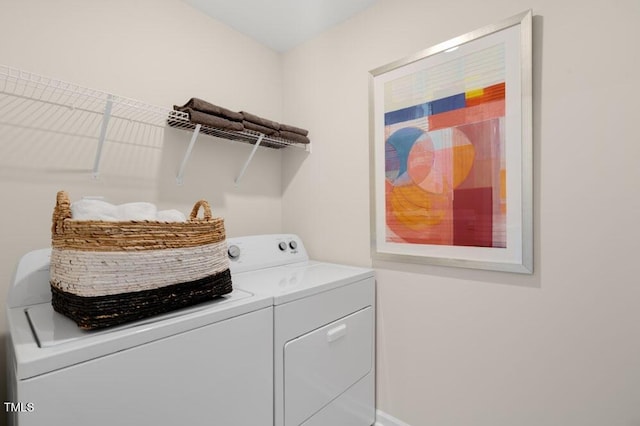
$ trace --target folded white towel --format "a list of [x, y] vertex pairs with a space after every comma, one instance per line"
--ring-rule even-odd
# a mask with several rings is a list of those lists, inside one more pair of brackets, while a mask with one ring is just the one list
[[181, 212], [174, 209], [157, 211], [157, 207], [153, 204], [145, 202], [137, 202], [122, 204], [117, 206], [98, 199], [85, 198], [71, 204], [72, 219], [76, 220], [119, 221], [139, 221], [186, 222], [186, 216]]
[[186, 218], [184, 214], [178, 210], [173, 209], [167, 210], [158, 211], [156, 217], [158, 221], [163, 222], [186, 222]]
[[129, 203], [118, 205], [116, 211], [116, 218], [120, 221], [142, 221], [147, 220], [152, 221], [156, 220], [157, 209], [154, 204], [143, 202], [132, 202], [134, 203]]
[[72, 219], [85, 221], [89, 220], [112, 221], [116, 221], [117, 220], [116, 206], [102, 200], [90, 199], [83, 199], [71, 204]]

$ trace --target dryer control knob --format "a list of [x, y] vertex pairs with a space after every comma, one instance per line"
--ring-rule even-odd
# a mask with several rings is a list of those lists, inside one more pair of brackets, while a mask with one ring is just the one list
[[284, 242], [280, 242], [278, 246], [281, 251], [285, 251], [287, 248], [287, 244]]
[[228, 249], [228, 254], [229, 258], [234, 259], [235, 259], [239, 258], [240, 254], [240, 248], [236, 245], [230, 245]]
[[293, 240], [289, 242], [289, 247], [293, 250], [295, 250], [297, 247], [297, 242]]

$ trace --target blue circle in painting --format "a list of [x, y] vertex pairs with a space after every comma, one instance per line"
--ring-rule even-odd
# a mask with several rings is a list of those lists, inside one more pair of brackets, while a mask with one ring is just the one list
[[419, 128], [413, 127], [406, 127], [398, 130], [390, 135], [385, 144], [385, 176], [393, 183], [400, 179], [406, 179], [408, 164], [408, 158], [412, 148], [415, 143], [425, 132]]

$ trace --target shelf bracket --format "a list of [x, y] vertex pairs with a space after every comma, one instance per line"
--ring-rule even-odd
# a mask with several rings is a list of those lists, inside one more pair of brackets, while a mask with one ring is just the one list
[[239, 174], [235, 180], [235, 183], [237, 186], [245, 173], [248, 166], [252, 159], [255, 154], [256, 151], [260, 145], [264, 137], [264, 134], [260, 134], [260, 135], [255, 144], [250, 154], [242, 168]]
[[103, 118], [101, 125], [100, 132], [96, 154], [94, 161], [94, 163], [92, 175], [94, 179], [98, 179], [99, 175], [99, 167], [103, 149], [107, 130], [111, 114], [113, 103], [113, 97], [110, 93], [107, 97]]
[[197, 138], [199, 134], [201, 128], [201, 124], [197, 124], [194, 130], [192, 135], [186, 152], [182, 162], [177, 176], [176, 181], [178, 185], [182, 185], [184, 181], [183, 178], [187, 163], [190, 157]]

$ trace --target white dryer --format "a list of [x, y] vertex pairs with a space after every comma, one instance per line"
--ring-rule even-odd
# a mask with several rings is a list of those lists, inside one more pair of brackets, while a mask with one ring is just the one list
[[373, 270], [369, 269], [314, 261], [310, 260], [301, 240], [296, 235], [264, 235], [228, 239], [229, 251], [234, 286], [254, 294], [273, 297], [274, 310], [274, 426], [369, 426], [375, 423], [375, 361], [374, 357], [375, 335], [375, 287]]
[[272, 297], [235, 289], [230, 295], [189, 308], [129, 324], [98, 331], [82, 331], [75, 323], [51, 309], [48, 279], [49, 249], [28, 253], [20, 262], [8, 297], [7, 314], [10, 337], [8, 352], [10, 423], [22, 426], [56, 425], [101, 426], [126, 425], [176, 425], [271, 426], [273, 422], [273, 319]]

